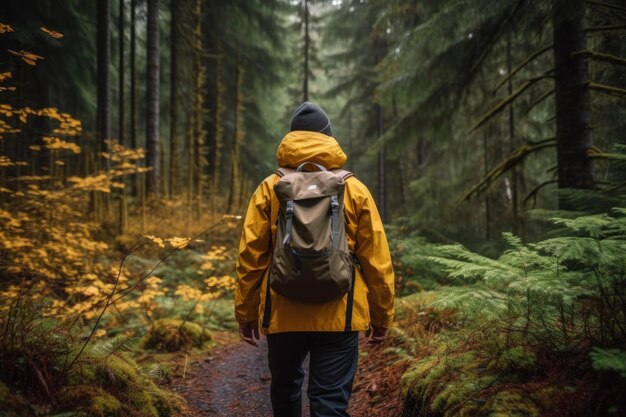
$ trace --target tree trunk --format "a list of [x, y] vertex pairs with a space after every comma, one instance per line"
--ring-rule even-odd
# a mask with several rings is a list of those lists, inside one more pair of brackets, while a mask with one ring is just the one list
[[131, 0], [131, 21], [130, 26], [131, 30], [130, 47], [130, 146], [133, 150], [137, 148], [136, 131], [136, 52], [136, 0]]
[[111, 17], [110, 0], [98, 0], [97, 21], [97, 122], [98, 152], [106, 152], [107, 148], [105, 141], [110, 137], [110, 106], [111, 102], [110, 89], [110, 71], [109, 67], [111, 56], [110, 27]]
[[[513, 220], [513, 233], [518, 236], [520, 232], [520, 223], [518, 203], [518, 166], [514, 165], [511, 169], [511, 201]], [[511, 153], [517, 148], [515, 136], [515, 116], [513, 102], [508, 107], [508, 119], [509, 141], [509, 153]], [[511, 74], [513, 69], [512, 66], [512, 35], [510, 31], [507, 40], [507, 74]], [[509, 76], [508, 85], [508, 93], [510, 97], [513, 93], [513, 78]]]
[[159, 5], [159, 0], [147, 0], [147, 112], [146, 135], [146, 157], [147, 167], [153, 168], [148, 173], [147, 177], [146, 192], [149, 194], [160, 194], [160, 160], [159, 115], [159, 21], [158, 17]]
[[[119, 98], [118, 129], [119, 143], [126, 146], [125, 139], [125, 81], [124, 48], [125, 39], [124, 38], [124, 0], [119, 0], [119, 21], [118, 25], [119, 37]], [[127, 228], [127, 180], [125, 176], [122, 179], [124, 186], [119, 194], [119, 207], [118, 234], [121, 235], [125, 233]]]
[[[490, 227], [491, 223], [491, 207], [490, 202], [489, 189], [487, 189], [484, 194], [485, 200], [484, 199], [485, 207], [485, 239], [490, 241], [491, 235], [491, 231]], [[488, 136], [488, 130], [484, 128], [483, 133], [483, 175], [487, 175], [489, 171], [489, 162], [488, 153], [489, 149]]]
[[[386, 208], [387, 204], [386, 175], [385, 166], [385, 154], [384, 149], [381, 149], [378, 154], [378, 208], [382, 221], [386, 223], [387, 217], [387, 212]], [[381, 105], [376, 105], [377, 120], [378, 126], [378, 137], [382, 136], [384, 132], [384, 113]]]
[[239, 205], [240, 172], [240, 149], [244, 134], [243, 129], [242, 116], [244, 108], [244, 101], [242, 95], [244, 71], [243, 65], [238, 60], [235, 77], [235, 96], [234, 105], [235, 113], [234, 124], [233, 145], [231, 159], [232, 168], [231, 171], [231, 184], [229, 192], [228, 211], [231, 214]]
[[125, 97], [125, 77], [124, 54], [124, 0], [119, 0], [119, 22], [118, 26], [119, 36], [119, 100], [118, 135], [119, 143], [125, 146], [125, 105], [124, 101]]
[[309, 53], [310, 45], [309, 22], [309, 17], [308, 0], [303, 0], [304, 4], [304, 64], [303, 96], [303, 101], [308, 101], [309, 97], [309, 87], [308, 83], [309, 79]]
[[[588, 65], [584, 56], [573, 53], [586, 50], [586, 42], [584, 29], [585, 19], [585, 0], [554, 0], [553, 30], [554, 46], [555, 81], [556, 127], [558, 174], [558, 188], [592, 189], [594, 185], [591, 160], [587, 152], [592, 147], [592, 134], [590, 126], [591, 111], [590, 107], [589, 76]], [[568, 208], [568, 203], [560, 198], [560, 208]]]
[[193, 130], [193, 138], [191, 139], [192, 151], [190, 164], [194, 165], [195, 182], [196, 182], [194, 203], [196, 219], [200, 216], [203, 197], [205, 172], [207, 161], [205, 154], [206, 129], [204, 128], [205, 116], [204, 106], [205, 92], [206, 68], [204, 64], [204, 52], [202, 26], [203, 13], [202, 4], [202, 0], [196, 0], [195, 10], [196, 24], [194, 33], [195, 71], [195, 87], [193, 119], [194, 123]]
[[180, 144], [177, 132], [178, 124], [178, 91], [179, 87], [178, 83], [179, 79], [178, 68], [178, 48], [181, 41], [179, 23], [180, 25], [180, 1], [171, 0], [171, 22], [170, 26], [171, 30], [170, 43], [170, 153], [169, 176], [169, 191], [172, 196], [178, 193], [178, 161]]
[[221, 163], [223, 144], [223, 114], [225, 109], [224, 102], [224, 87], [222, 78], [223, 52], [221, 41], [218, 47], [218, 55], [215, 69], [216, 71], [215, 80], [215, 125], [214, 148], [212, 151], [212, 165], [211, 180], [212, 184], [211, 191], [211, 208], [212, 212], [216, 212], [216, 197], [220, 194], [221, 170]]
[[[106, 142], [110, 137], [110, 107], [111, 103], [110, 80], [111, 38], [111, 10], [109, 0], [98, 0], [97, 19], [97, 135], [97, 152], [106, 152], [108, 148]], [[93, 197], [94, 205], [94, 215], [97, 222], [104, 218], [103, 210], [108, 211], [110, 199], [108, 193], [106, 196], [100, 192], [95, 192]], [[104, 159], [104, 168], [108, 169], [110, 166], [110, 159]], [[97, 158], [96, 169], [102, 168], [100, 158]]]

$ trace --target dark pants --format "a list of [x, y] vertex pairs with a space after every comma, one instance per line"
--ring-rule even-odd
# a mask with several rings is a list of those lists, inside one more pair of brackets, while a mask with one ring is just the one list
[[274, 417], [301, 417], [302, 411], [301, 389], [304, 378], [304, 373], [302, 365], [306, 356], [310, 351], [308, 393], [310, 403], [311, 417], [349, 417], [347, 410], [358, 360], [358, 332], [288, 332], [267, 335], [269, 365], [272, 377], [271, 388], [271, 397]]

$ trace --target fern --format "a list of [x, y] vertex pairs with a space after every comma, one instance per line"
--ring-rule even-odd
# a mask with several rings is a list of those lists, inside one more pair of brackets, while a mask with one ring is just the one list
[[532, 244], [524, 244], [519, 238], [507, 233], [503, 237], [511, 247], [496, 260], [472, 252], [459, 245], [446, 245], [439, 248], [440, 255], [428, 258], [443, 266], [451, 278], [462, 285], [441, 289], [433, 307], [455, 309], [470, 322], [491, 322], [495, 329], [520, 331], [523, 336], [537, 343], [546, 343], [560, 350], [568, 350], [585, 343], [615, 343], [626, 340], [626, 311], [622, 302], [626, 294], [626, 210], [616, 208], [607, 213], [591, 215], [582, 215], [572, 218], [561, 217], [551, 218], [553, 223], [562, 228], [563, 235]]
[[614, 371], [620, 374], [624, 378], [626, 378], [626, 351], [618, 349], [606, 349], [594, 348], [590, 354], [594, 369], [603, 370]]
[[94, 343], [90, 349], [91, 354], [96, 357], [108, 357], [118, 352], [130, 352], [135, 350], [139, 341], [139, 338], [135, 337], [117, 336], [117, 337], [101, 340]]

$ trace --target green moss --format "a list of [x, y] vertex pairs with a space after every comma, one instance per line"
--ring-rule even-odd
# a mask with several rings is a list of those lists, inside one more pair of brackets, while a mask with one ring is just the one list
[[132, 411], [134, 415], [149, 417], [167, 417], [180, 408], [182, 401], [179, 397], [160, 388], [149, 378], [145, 375], [134, 361], [122, 355], [113, 355], [103, 364], [97, 367], [97, 379], [93, 383], [99, 383], [109, 391], [119, 393], [118, 397], [122, 403], [125, 409]]
[[164, 319], [156, 322], [147, 337], [144, 343], [144, 347], [167, 352], [186, 351], [194, 347], [198, 348], [202, 348], [212, 339], [211, 334], [207, 329], [195, 323], [187, 321], [183, 323], [181, 320], [169, 319]]
[[122, 405], [118, 399], [104, 389], [93, 385], [78, 385], [62, 388], [57, 395], [57, 400], [62, 410], [71, 410], [86, 415], [97, 417], [114, 417], [118, 415], [122, 409]]

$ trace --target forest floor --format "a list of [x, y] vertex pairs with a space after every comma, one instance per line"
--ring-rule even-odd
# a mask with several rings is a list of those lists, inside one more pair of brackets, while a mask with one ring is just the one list
[[[180, 417], [272, 417], [269, 392], [270, 384], [270, 375], [267, 362], [267, 346], [263, 336], [258, 349], [239, 341], [236, 335], [230, 332], [224, 332], [214, 335], [218, 344], [210, 353], [195, 354], [190, 358], [184, 378], [180, 375], [172, 379], [171, 388], [187, 400], [187, 407], [181, 412]], [[392, 358], [383, 353], [385, 346], [368, 346], [362, 338], [360, 346], [360, 359], [349, 411], [352, 417], [399, 417], [402, 413], [403, 400], [399, 380], [404, 370], [393, 364]], [[304, 417], [310, 416], [306, 399], [306, 377], [303, 389]]]

